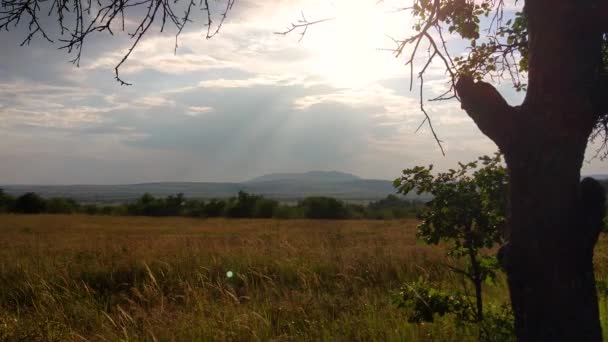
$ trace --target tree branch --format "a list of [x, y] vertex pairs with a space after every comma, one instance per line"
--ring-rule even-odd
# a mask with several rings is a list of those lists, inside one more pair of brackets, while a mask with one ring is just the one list
[[456, 83], [455, 87], [458, 95], [461, 101], [461, 106], [473, 120], [482, 132], [494, 141], [504, 153], [508, 145], [514, 131], [513, 125], [515, 121], [513, 117], [516, 111], [514, 107], [510, 106], [495, 88], [491, 84], [481, 81], [475, 82], [470, 76], [461, 76]]
[[[175, 0], [0, 0], [0, 30], [9, 30], [17, 27], [22, 23], [25, 28], [26, 36], [21, 45], [29, 44], [34, 37], [39, 35], [51, 43], [54, 41], [48, 33], [59, 31], [59, 48], [76, 55], [71, 61], [78, 66], [80, 61], [85, 40], [91, 35], [104, 32], [114, 35], [115, 27], [125, 32], [125, 16], [129, 15], [129, 19], [134, 22], [135, 30], [127, 35], [134, 41], [115, 68], [115, 78], [121, 85], [130, 85], [119, 77], [119, 69], [128, 59], [143, 37], [152, 28], [156, 28], [151, 24], [158, 23], [158, 30], [162, 33], [166, 25], [173, 25], [177, 31], [174, 52], [177, 48], [178, 38], [188, 23], [192, 22], [193, 10], [197, 6], [205, 13], [207, 30], [206, 38], [211, 38], [219, 32], [236, 0], [222, 0], [226, 4], [220, 8], [216, 14], [210, 6], [210, 0], [187, 0], [183, 1]], [[47, 27], [42, 26], [44, 22], [39, 18], [44, 14], [57, 19], [58, 28], [47, 32]], [[176, 13], [177, 9], [184, 10], [183, 18]], [[214, 14], [219, 17], [218, 23], [213, 25]], [[139, 6], [140, 11], [124, 12]]]
[[295, 30], [300, 29], [300, 37], [298, 41], [301, 42], [306, 34], [309, 27], [315, 25], [325, 22], [334, 20], [336, 18], [326, 18], [318, 20], [312, 21], [308, 21], [302, 11], [301, 15], [303, 17], [295, 23], [291, 23], [291, 27], [290, 27], [283, 31], [274, 32], [274, 34], [281, 35], [287, 35]]

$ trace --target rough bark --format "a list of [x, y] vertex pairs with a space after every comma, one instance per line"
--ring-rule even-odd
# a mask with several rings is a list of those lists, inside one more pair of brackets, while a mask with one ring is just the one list
[[572, 0], [527, 0], [525, 9], [528, 20], [529, 44], [529, 85], [525, 100], [520, 107], [511, 107], [490, 84], [462, 77], [457, 81], [456, 88], [463, 107], [483, 132], [494, 141], [505, 155], [510, 179], [508, 223], [508, 249], [503, 252], [514, 314], [518, 341], [598, 341], [602, 339], [592, 261], [594, 248], [603, 218], [605, 198], [597, 183], [592, 180], [580, 181], [580, 173], [588, 138], [599, 116], [596, 96], [601, 50], [602, 33], [598, 28], [604, 23], [590, 22], [589, 10], [594, 2], [580, 2]]

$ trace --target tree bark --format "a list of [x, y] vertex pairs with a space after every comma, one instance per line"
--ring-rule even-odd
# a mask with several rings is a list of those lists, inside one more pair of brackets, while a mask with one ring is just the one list
[[516, 335], [519, 341], [600, 341], [602, 337], [593, 269], [593, 250], [600, 230], [604, 212], [605, 194], [597, 182], [587, 179], [581, 183], [580, 172], [589, 136], [601, 113], [596, 106], [598, 74], [600, 70], [602, 32], [589, 16], [594, 2], [580, 2], [572, 0], [527, 0], [525, 8], [528, 23], [529, 45], [529, 84], [525, 100], [521, 106], [511, 107], [490, 84], [462, 77], [457, 81], [456, 88], [463, 107], [482, 131], [496, 143], [505, 156], [510, 179], [509, 206], [507, 221], [509, 242], [504, 261], [515, 318]]
[[[527, 151], [511, 152], [507, 158], [510, 178], [510, 211], [509, 224], [511, 229], [507, 254], [506, 268], [512, 304], [516, 317], [516, 333], [519, 341], [601, 341], [601, 334], [593, 268], [593, 248], [601, 227], [596, 220], [589, 220], [587, 213], [591, 208], [585, 208], [580, 184], [579, 168], [570, 166], [577, 165], [579, 153], [561, 150], [548, 157], [545, 151], [534, 153]], [[595, 203], [596, 207], [604, 203]]]

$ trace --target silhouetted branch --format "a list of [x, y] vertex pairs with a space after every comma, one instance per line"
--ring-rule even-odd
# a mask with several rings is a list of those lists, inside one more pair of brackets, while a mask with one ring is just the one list
[[461, 106], [473, 120], [482, 132], [489, 137], [505, 152], [515, 131], [513, 124], [518, 119], [514, 118], [515, 111], [491, 84], [481, 81], [475, 82], [472, 77], [464, 75], [459, 77], [455, 87], [457, 94], [460, 98]]
[[286, 35], [294, 31], [294, 30], [301, 29], [299, 41], [302, 41], [307, 32], [308, 28], [313, 25], [319, 24], [325, 22], [335, 20], [335, 18], [328, 18], [312, 21], [308, 21], [305, 17], [304, 13], [302, 11], [301, 16], [302, 18], [295, 23], [291, 23], [291, 26], [284, 31], [273, 32], [276, 34], [282, 35]]
[[[141, 40], [156, 21], [160, 24], [159, 30], [163, 32], [167, 24], [172, 25], [176, 30], [174, 51], [177, 52], [178, 40], [187, 23], [192, 22], [192, 9], [198, 7], [206, 13], [207, 39], [211, 38], [218, 34], [236, 0], [224, 0], [225, 4], [218, 14], [220, 18], [217, 26], [213, 25], [214, 12], [208, 0], [201, 0], [198, 4], [193, 0], [160, 0], [96, 0], [93, 4], [91, 0], [0, 0], [0, 29], [8, 30], [17, 27], [22, 24], [27, 28], [27, 34], [21, 45], [28, 44], [38, 35], [52, 43], [49, 32], [54, 32], [43, 26], [40, 20], [40, 13], [43, 9], [46, 16], [55, 16], [61, 44], [59, 48], [75, 54], [71, 62], [78, 66], [81, 59], [85, 40], [92, 34], [106, 32], [113, 36], [116, 23], [121, 31], [125, 31], [125, 16], [136, 23], [135, 31], [128, 33], [133, 42], [115, 68], [115, 79], [123, 85], [130, 85], [119, 76], [119, 69], [126, 62]], [[143, 15], [128, 14], [124, 12], [133, 8], [145, 8]], [[184, 16], [176, 15], [177, 10], [183, 10]]]
[[221, 18], [219, 23], [217, 26], [215, 31], [211, 34], [209, 34], [212, 23], [210, 17], [210, 12], [207, 0], [205, 0], [206, 7], [206, 11], [208, 15], [208, 26], [207, 24], [208, 29], [206, 38], [208, 39], [212, 38], [219, 33], [219, 32], [227, 17], [228, 12], [231, 10], [236, 0], [227, 0], [225, 9], [221, 14]]
[[432, 124], [432, 121], [424, 106], [424, 75], [427, 68], [431, 63], [433, 59], [437, 54], [437, 52], [433, 52], [422, 69], [419, 74], [420, 86], [420, 92], [419, 96], [420, 102], [420, 108], [424, 115], [425, 115], [425, 119], [415, 132], [417, 132], [420, 128], [424, 122], [427, 122], [432, 134], [440, 149], [443, 156], [445, 156], [445, 152], [442, 145], [442, 141], [438, 137]]

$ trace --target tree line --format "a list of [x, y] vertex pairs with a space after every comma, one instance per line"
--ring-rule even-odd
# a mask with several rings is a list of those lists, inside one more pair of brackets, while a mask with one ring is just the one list
[[241, 191], [235, 196], [224, 199], [213, 199], [207, 200], [187, 198], [181, 193], [165, 197], [156, 197], [148, 193], [143, 195], [135, 201], [112, 205], [84, 204], [70, 198], [58, 197], [46, 199], [33, 192], [26, 193], [16, 197], [6, 193], [0, 188], [0, 213], [31, 214], [78, 214], [128, 216], [152, 216], [156, 217], [171, 216], [179, 216], [209, 218], [215, 217], [238, 218], [269, 218], [292, 219], [304, 218], [315, 219], [396, 219], [414, 217], [422, 206], [422, 202], [406, 200], [395, 195], [389, 195], [385, 198], [365, 205], [345, 202], [334, 198], [319, 196], [305, 198], [294, 205], [286, 204], [270, 198]]

